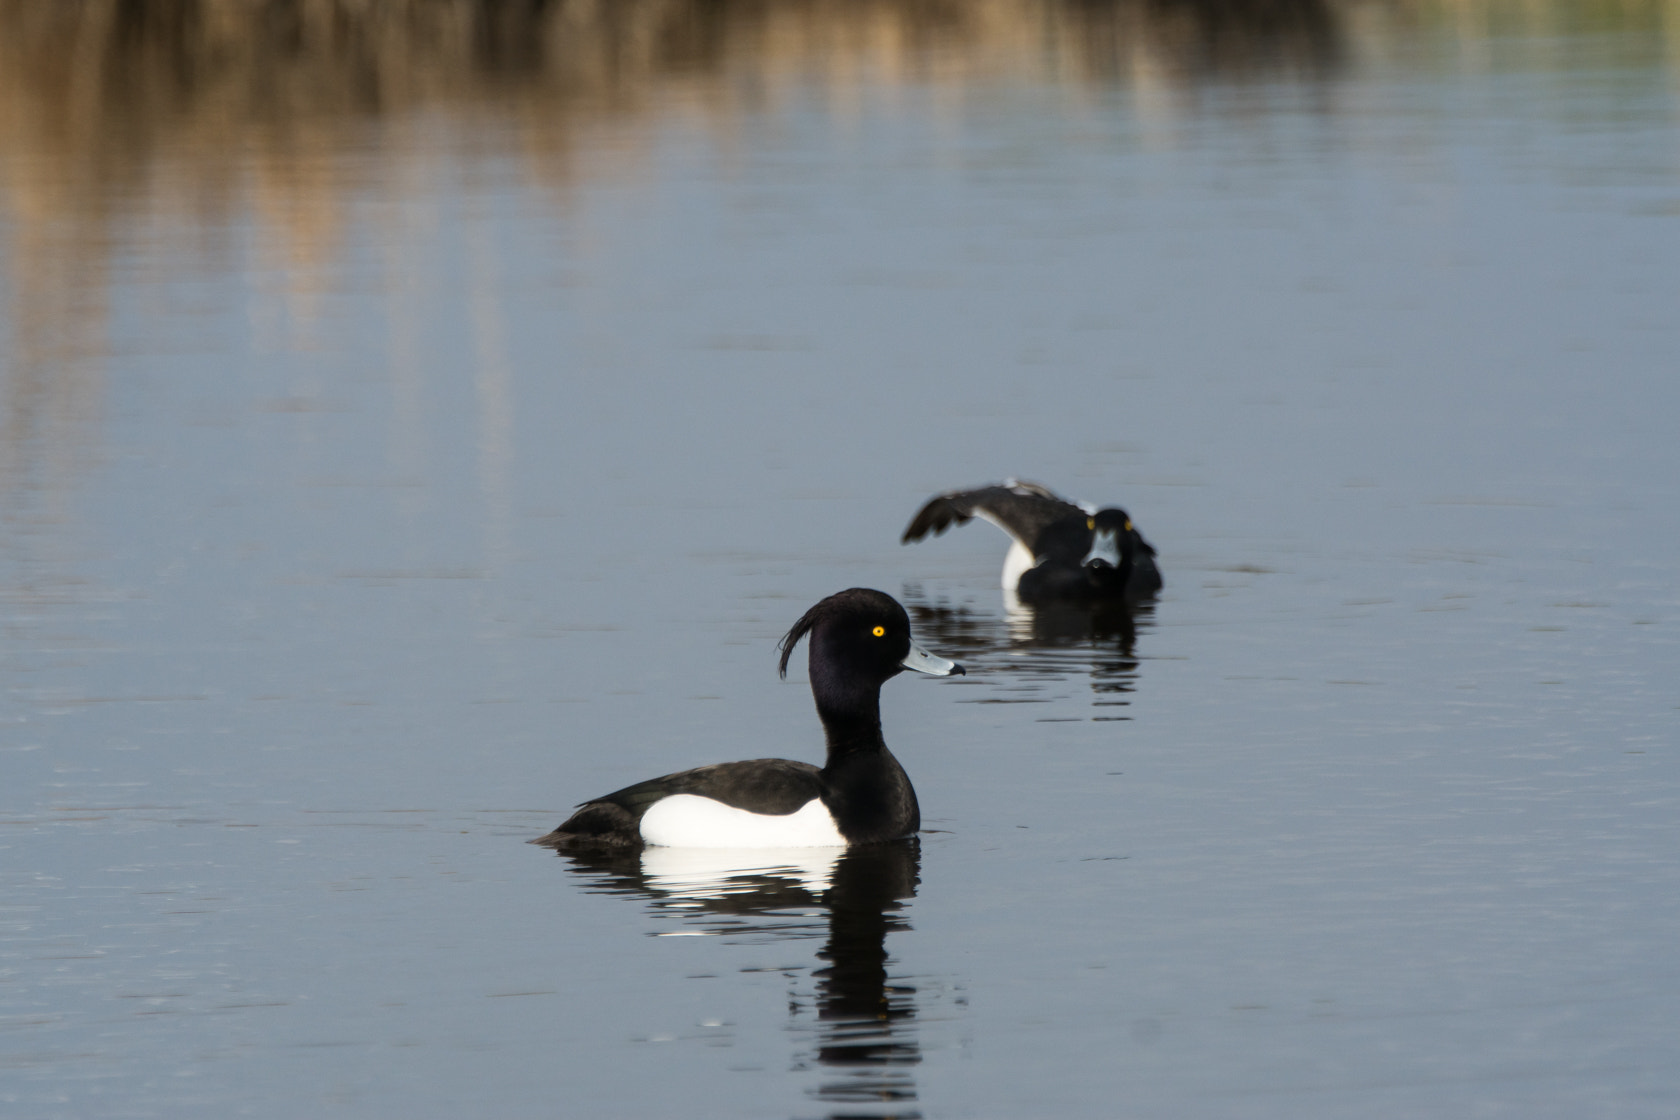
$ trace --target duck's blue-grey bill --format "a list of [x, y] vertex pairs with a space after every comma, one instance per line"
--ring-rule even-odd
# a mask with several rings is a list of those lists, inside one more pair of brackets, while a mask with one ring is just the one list
[[921, 673], [936, 676], [967, 675], [959, 663], [933, 655], [913, 643], [909, 652], [901, 662], [904, 667]]
[[1096, 533], [1090, 550], [1082, 562], [1082, 565], [1087, 565], [1097, 560], [1105, 561], [1110, 567], [1120, 567], [1120, 551], [1118, 533], [1111, 529], [1104, 529]]

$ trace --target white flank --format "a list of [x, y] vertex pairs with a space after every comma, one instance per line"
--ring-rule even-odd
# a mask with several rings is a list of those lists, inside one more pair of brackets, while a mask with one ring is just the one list
[[677, 794], [656, 802], [642, 817], [640, 831], [645, 844], [656, 846], [707, 848], [793, 848], [843, 846], [847, 844], [821, 800], [816, 798], [794, 813], [780, 816], [755, 813], [692, 794]]
[[974, 515], [992, 524], [1010, 535], [1011, 539], [1019, 543], [1019, 539], [1013, 530], [990, 511], [984, 508], [975, 508]]
[[696, 898], [720, 898], [746, 891], [742, 881], [768, 877], [790, 880], [814, 894], [821, 894], [831, 884], [834, 868], [844, 851], [837, 847], [770, 849], [711, 849], [652, 847], [644, 849], [641, 866], [649, 886], [678, 895]]
[[[1022, 574], [1037, 565], [1028, 545], [1019, 538], [1012, 529], [987, 510], [979, 507], [974, 514], [1006, 532], [1013, 542], [1005, 560], [1000, 584], [1005, 591], [1012, 591], [1016, 589]], [[1010, 485], [1014, 485], [1012, 479]]]
[[1036, 562], [1030, 550], [1019, 541], [1015, 540], [1005, 558], [1001, 579], [1001, 585], [1004, 590], [1012, 592], [1017, 590], [1022, 575], [1036, 566]]

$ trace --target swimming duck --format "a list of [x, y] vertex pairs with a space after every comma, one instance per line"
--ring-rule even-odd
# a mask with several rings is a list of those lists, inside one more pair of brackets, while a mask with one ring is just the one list
[[1114, 507], [1095, 509], [1073, 504], [1037, 483], [1009, 480], [1003, 484], [941, 494], [929, 500], [914, 517], [901, 538], [908, 544], [979, 516], [1002, 528], [1014, 540], [1003, 566], [1002, 586], [1029, 605], [1073, 601], [1095, 602], [1143, 598], [1157, 593], [1164, 584], [1155, 561], [1156, 550], [1139, 534], [1125, 510]]
[[829, 596], [809, 609], [779, 642], [781, 677], [797, 642], [807, 636], [811, 688], [827, 739], [827, 763], [820, 768], [807, 762], [773, 758], [715, 764], [651, 779], [585, 802], [552, 833], [533, 842], [549, 846], [817, 847], [861, 844], [912, 836], [920, 826], [919, 809], [913, 785], [882, 739], [879, 705], [880, 686], [906, 668], [933, 676], [963, 675], [962, 665], [927, 653], [911, 640], [909, 617], [899, 602], [878, 590], [854, 588]]

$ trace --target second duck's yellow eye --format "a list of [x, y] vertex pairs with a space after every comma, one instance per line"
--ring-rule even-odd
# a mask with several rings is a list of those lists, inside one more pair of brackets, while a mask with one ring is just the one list
[[873, 636], [880, 637], [884, 636], [886, 631], [884, 626], [880, 625], [876, 625], [872, 630]]
[[1094, 530], [1095, 523], [1093, 518], [1087, 518], [1087, 526], [1088, 530]]

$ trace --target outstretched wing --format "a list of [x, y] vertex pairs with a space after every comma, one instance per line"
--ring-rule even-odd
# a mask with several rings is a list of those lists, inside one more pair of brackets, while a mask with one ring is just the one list
[[954, 524], [963, 524], [978, 515], [997, 525], [1028, 550], [1033, 550], [1040, 535], [1046, 528], [1069, 517], [1084, 516], [1085, 511], [1038, 484], [1026, 482], [1013, 482], [971, 490], [949, 492], [930, 499], [914, 517], [901, 538], [901, 544], [920, 540], [930, 533], [938, 535]]

